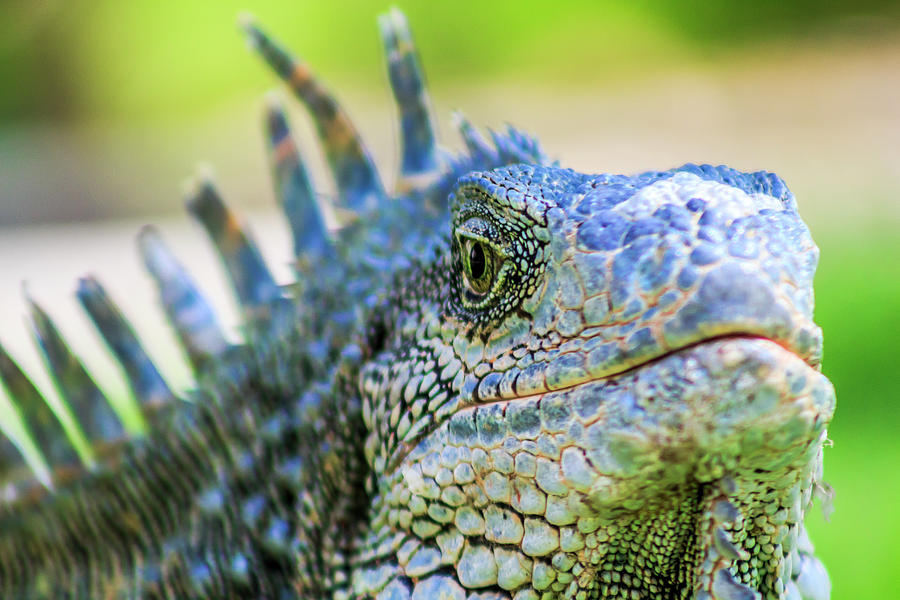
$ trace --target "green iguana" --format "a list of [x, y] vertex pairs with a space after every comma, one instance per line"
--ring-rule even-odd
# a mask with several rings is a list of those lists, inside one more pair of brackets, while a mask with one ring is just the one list
[[[401, 124], [401, 184], [388, 192], [344, 111], [308, 70], [251, 22], [245, 28], [255, 48], [309, 110], [339, 192], [333, 204], [314, 193], [280, 107], [269, 106], [266, 124], [276, 187], [294, 236], [296, 284], [277, 286], [251, 239], [209, 181], [200, 181], [187, 204], [219, 252], [243, 311], [243, 343], [229, 344], [204, 297], [153, 228], [140, 233], [140, 250], [196, 376], [195, 389], [178, 395], [162, 379], [122, 315], [94, 278], [82, 279], [77, 295], [126, 372], [148, 425], [142, 436], [127, 436], [120, 420], [43, 310], [32, 302], [35, 332], [51, 373], [92, 448], [93, 459], [80, 457], [38, 392], [5, 351], [0, 351], [1, 378], [52, 471], [49, 478], [32, 475], [8, 440], [0, 451], [5, 485], [0, 519], [0, 598], [332, 598], [513, 600], [610, 598], [825, 599], [829, 580], [806, 535], [802, 520], [822, 479], [822, 447], [834, 408], [833, 386], [819, 373], [822, 333], [812, 320], [816, 248], [783, 181], [773, 174], [694, 165], [633, 175], [581, 174], [550, 161], [535, 140], [512, 128], [486, 139], [462, 118], [458, 124], [467, 149], [456, 157], [438, 151], [419, 64], [404, 17], [396, 10], [379, 20]], [[325, 227], [337, 215], [340, 228]]]

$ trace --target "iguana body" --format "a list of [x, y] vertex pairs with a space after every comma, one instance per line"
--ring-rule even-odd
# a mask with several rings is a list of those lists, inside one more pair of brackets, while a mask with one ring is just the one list
[[206, 302], [153, 230], [141, 234], [142, 253], [198, 378], [195, 391], [176, 399], [148, 359], [125, 321], [92, 278], [81, 281], [79, 296], [124, 367], [149, 423], [144, 436], [127, 440], [115, 415], [41, 310], [34, 305], [37, 335], [50, 367], [97, 456], [93, 466], [75, 454], [43, 400], [5, 353], [0, 353], [0, 374], [53, 469], [52, 490], [21, 474], [13, 447], [3, 448], [8, 484], [0, 521], [0, 597], [11, 598], [71, 597], [480, 599], [595, 598], [827, 598], [828, 577], [814, 556], [801, 521], [821, 480], [821, 451], [834, 405], [833, 388], [819, 372], [822, 333], [812, 320], [812, 280], [818, 253], [786, 187], [776, 175], [694, 165], [631, 176], [582, 174], [550, 164], [534, 141], [512, 129], [488, 142], [462, 121], [467, 151], [452, 160], [437, 154], [415, 52], [402, 16], [394, 12], [381, 21], [402, 128], [401, 192], [386, 193], [347, 116], [306, 70], [251, 24], [250, 39], [311, 111], [339, 190], [337, 241], [324, 226], [328, 209], [313, 194], [280, 108], [270, 107], [267, 124], [277, 188], [294, 233], [299, 282], [285, 290], [275, 284], [251, 241], [208, 182], [201, 182], [188, 204], [219, 250], [245, 314], [244, 344], [229, 346]]

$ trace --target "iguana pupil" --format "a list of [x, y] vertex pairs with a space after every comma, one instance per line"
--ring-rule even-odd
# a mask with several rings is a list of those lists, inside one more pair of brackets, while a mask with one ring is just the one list
[[469, 256], [469, 270], [474, 288], [480, 293], [484, 293], [485, 290], [480, 289], [486, 269], [486, 260], [484, 248], [481, 242], [475, 241], [470, 243]]

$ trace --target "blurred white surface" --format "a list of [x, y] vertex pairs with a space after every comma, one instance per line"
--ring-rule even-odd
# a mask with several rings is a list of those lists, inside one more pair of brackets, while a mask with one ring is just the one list
[[[74, 350], [113, 402], [121, 404], [130, 394], [119, 369], [74, 294], [78, 278], [87, 274], [96, 276], [131, 323], [168, 382], [179, 390], [191, 385], [191, 376], [174, 337], [157, 302], [157, 294], [152, 279], [146, 274], [135, 243], [136, 235], [143, 221], [130, 220], [76, 225], [51, 225], [0, 231], [0, 341], [54, 405], [58, 398], [31, 334], [31, 327], [22, 287], [26, 284], [29, 293], [51, 316]], [[238, 323], [236, 308], [219, 262], [202, 229], [185, 218], [156, 223], [166, 241], [207, 295], [229, 333], [236, 339]], [[291, 281], [289, 233], [280, 216], [273, 212], [250, 214], [247, 219], [263, 254], [278, 281], [284, 283]]]

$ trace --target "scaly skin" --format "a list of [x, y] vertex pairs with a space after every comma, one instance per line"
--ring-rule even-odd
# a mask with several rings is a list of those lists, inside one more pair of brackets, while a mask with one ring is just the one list
[[188, 205], [217, 245], [246, 316], [245, 344], [228, 346], [204, 300], [153, 231], [142, 235], [144, 259], [160, 285], [161, 299], [198, 374], [191, 403], [175, 399], [97, 283], [85, 279], [78, 293], [128, 373], [150, 424], [144, 437], [124, 440], [100, 393], [36, 305], [39, 341], [97, 453], [96, 468], [79, 463], [69, 447], [50, 444], [41, 398], [2, 351], [0, 371], [52, 463], [55, 492], [24, 476], [11, 476], [0, 518], [0, 589], [3, 597], [219, 597], [408, 599], [775, 598], [818, 600], [829, 597], [828, 579], [806, 536], [802, 521], [822, 480], [822, 449], [835, 401], [830, 383], [819, 373], [822, 333], [813, 321], [812, 279], [819, 254], [789, 192], [778, 176], [694, 165], [631, 176], [582, 174], [550, 165], [534, 141], [513, 130], [487, 143], [463, 121], [468, 152], [439, 166], [416, 58], [403, 17], [394, 12], [381, 22], [403, 126], [402, 191], [388, 199], [347, 117], [311, 74], [251, 24], [248, 33], [267, 61], [292, 87], [316, 119], [339, 190], [340, 208], [354, 211], [333, 246], [280, 109], [271, 108], [267, 119], [277, 186], [295, 235], [299, 281], [287, 291], [276, 287], [247, 235], [208, 182], [201, 182]]
[[[582, 175], [563, 169], [519, 165], [462, 177], [452, 195], [451, 251], [428, 273], [430, 294], [406, 300], [424, 275], [414, 270], [391, 299], [385, 348], [362, 371], [368, 459], [375, 473], [370, 547], [378, 565], [355, 572], [353, 594], [375, 597], [387, 579], [394, 590], [417, 589], [436, 578], [452, 597], [464, 597], [464, 590], [488, 590], [518, 598], [559, 597], [683, 598], [708, 595], [729, 598], [797, 594], [793, 564], [813, 559], [798, 551], [803, 515], [820, 474], [822, 441], [834, 406], [832, 388], [817, 369], [822, 337], [812, 321], [811, 282], [817, 251], [796, 213], [794, 201], [776, 178], [764, 174], [745, 179], [727, 169], [692, 168], [630, 177]], [[473, 238], [505, 257], [487, 297], [477, 297], [468, 289], [463, 251]]]

